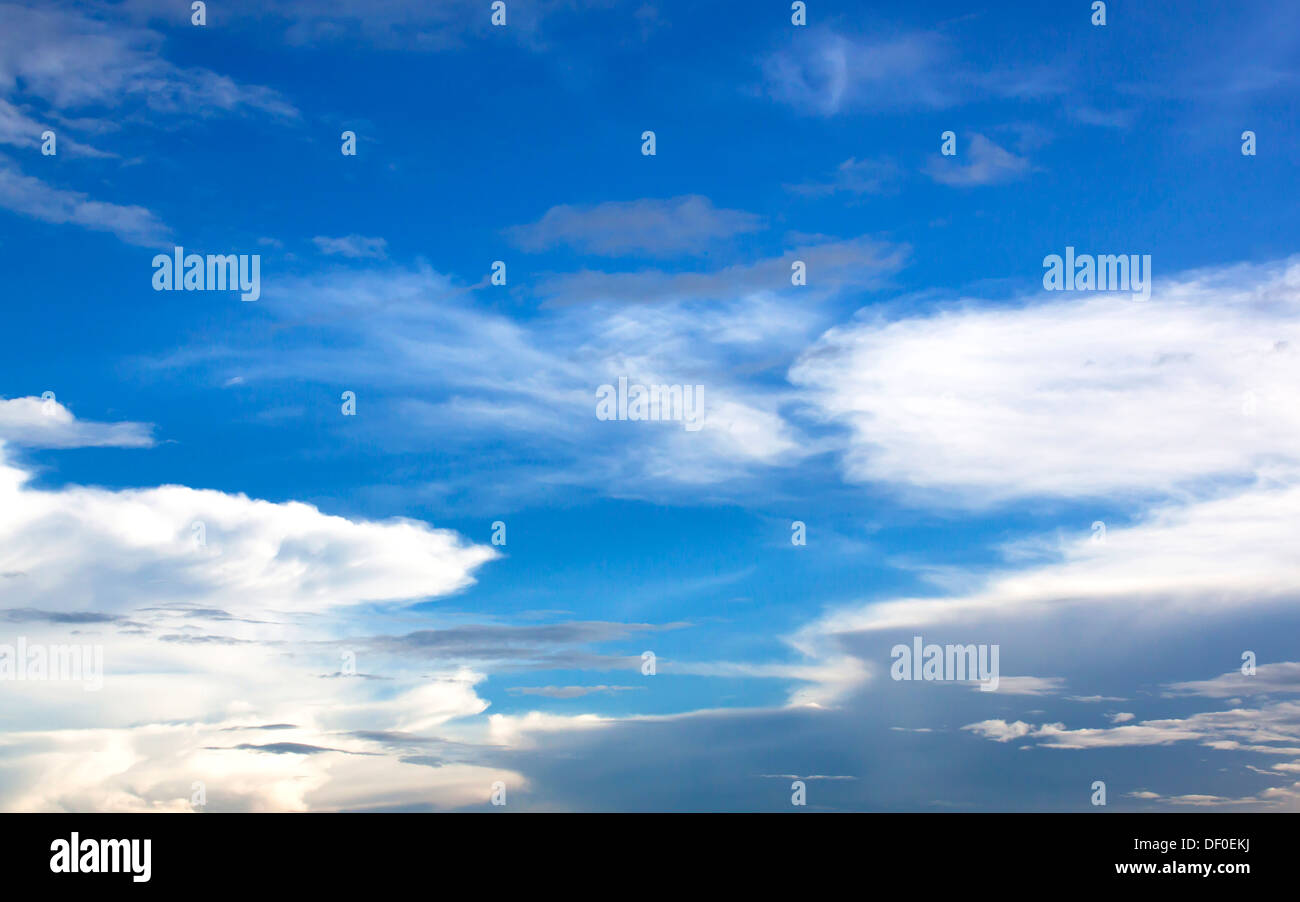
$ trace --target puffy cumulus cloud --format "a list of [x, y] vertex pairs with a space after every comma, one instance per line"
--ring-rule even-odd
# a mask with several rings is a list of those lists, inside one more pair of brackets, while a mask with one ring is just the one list
[[12, 399], [0, 399], [0, 443], [47, 448], [99, 447], [147, 447], [153, 444], [152, 427], [147, 424], [128, 422], [104, 423], [77, 419], [69, 409], [53, 398], [24, 397]]
[[[9, 734], [0, 743], [0, 807], [12, 811], [193, 811], [199, 791], [205, 811], [320, 811], [398, 808], [412, 810], [454, 809], [488, 803], [493, 782], [500, 780], [516, 791], [527, 791], [527, 778], [508, 768], [408, 754], [389, 741], [321, 736], [313, 730], [297, 728], [277, 733], [274, 741], [220, 724], [140, 724], [127, 729], [79, 729]], [[311, 744], [313, 740], [333, 743], [325, 746]]]
[[29, 488], [25, 470], [0, 462], [0, 569], [24, 574], [7, 587], [10, 605], [43, 609], [117, 611], [150, 604], [192, 602], [247, 614], [318, 611], [370, 601], [402, 601], [446, 594], [471, 584], [473, 569], [497, 555], [491, 548], [468, 544], [455, 534], [412, 521], [365, 522], [327, 515], [309, 504], [273, 503], [220, 492], [177, 486], [117, 491], [79, 487], [48, 491]]
[[[1139, 748], [1147, 750], [1191, 741], [1210, 749], [1292, 757], [1300, 751], [1300, 705], [1290, 702], [1257, 707], [1200, 713], [1180, 718], [1154, 719], [1131, 724], [1135, 715], [1123, 713], [1110, 716], [1113, 726], [1102, 728], [1068, 728], [1062, 722], [1036, 725], [1017, 720], [990, 719], [966, 725], [961, 729], [997, 743], [1025, 742], [1025, 747], [1087, 751], [1099, 749]], [[1204, 793], [1163, 794], [1146, 789], [1127, 792], [1128, 797], [1166, 807], [1246, 807], [1264, 810], [1300, 810], [1300, 784], [1292, 783], [1271, 787], [1245, 797], [1228, 797]], [[1285, 762], [1262, 768], [1246, 765], [1247, 769], [1272, 777], [1300, 771], [1300, 764]]]
[[[73, 486], [52, 490], [32, 489], [26, 469], [0, 457], [0, 573], [4, 573], [7, 607], [0, 613], [4, 733], [0, 740], [0, 809], [20, 811], [189, 811], [200, 782], [208, 810], [273, 811], [379, 809], [445, 810], [486, 805], [497, 780], [527, 797], [530, 777], [496, 758], [542, 731], [586, 727], [600, 718], [555, 719], [545, 714], [485, 718], [489, 703], [476, 691], [486, 674], [454, 663], [461, 658], [507, 667], [563, 660], [566, 667], [631, 666], [624, 658], [585, 654], [580, 646], [629, 635], [650, 625], [603, 623], [465, 626], [394, 636], [354, 636], [384, 620], [382, 610], [363, 603], [438, 597], [463, 587], [494, 552], [414, 521], [350, 521], [295, 502], [280, 504], [180, 486], [114, 491]], [[96, 652], [74, 677], [20, 680], [13, 677], [19, 640], [27, 647], [73, 647]], [[67, 417], [60, 434], [66, 442], [91, 426]], [[351, 656], [357, 672], [339, 666]], [[206, 545], [195, 543], [197, 521]]]
[[[957, 309], [891, 323], [866, 319], [831, 331], [791, 371], [828, 416], [847, 422], [850, 433], [845, 462], [851, 478], [909, 486], [927, 501], [984, 504], [1031, 496], [1127, 496], [1137, 503], [1127, 522], [1100, 532], [1019, 541], [1004, 548], [1008, 562], [953, 594], [900, 597], [832, 609], [795, 633], [794, 646], [819, 659], [842, 653], [855, 634], [942, 624], [1023, 621], [1090, 607], [1125, 620], [1137, 609], [1148, 627], [1181, 615], [1267, 607], [1294, 600], [1300, 565], [1292, 551], [1300, 518], [1300, 416], [1282, 388], [1300, 373], [1293, 337], [1300, 322], [1300, 264], [1292, 262], [1187, 275], [1156, 291], [1149, 303], [1107, 297], [1006, 308]], [[1228, 676], [1211, 685], [1179, 685], [1178, 691], [1229, 693]], [[1279, 667], [1254, 686], [1271, 686], [1291, 675]], [[1146, 728], [1128, 726], [1107, 738], [1142, 735]]]
[[[203, 783], [207, 810], [287, 811], [395, 807], [442, 809], [485, 803], [492, 783], [499, 779], [520, 790], [528, 786], [524, 776], [483, 760], [494, 745], [480, 716], [489, 705], [474, 689], [485, 676], [466, 669], [401, 669], [384, 664], [384, 682], [352, 678], [322, 679], [339, 664], [338, 646], [311, 638], [331, 629], [316, 623], [231, 623], [209, 610], [186, 610], [190, 631], [241, 631], [250, 638], [238, 645], [219, 643], [178, 644], [164, 641], [177, 611], [138, 610], [133, 620], [108, 624], [23, 624], [26, 644], [82, 644], [102, 647], [103, 675], [95, 692], [86, 680], [3, 681], [4, 733], [0, 741], [0, 808], [7, 810], [145, 811], [190, 809], [196, 781]], [[11, 647], [15, 639], [7, 629], [2, 640]]]
[[990, 719], [965, 726], [961, 729], [970, 731], [990, 740], [1003, 743], [1029, 735], [1033, 731], [1033, 726], [1022, 721], [1007, 722], [1001, 719]]
[[1200, 738], [1201, 734], [1191, 729], [1180, 729], [1171, 722], [1112, 727], [1103, 729], [1085, 729], [1067, 730], [1064, 724], [1056, 723], [1037, 726], [1021, 721], [1008, 722], [999, 718], [966, 725], [963, 729], [997, 742], [1005, 742], [1025, 738], [1039, 739], [1044, 747], [1077, 749], [1107, 747], [1161, 745]]
[[831, 330], [790, 370], [826, 418], [846, 424], [851, 437], [843, 461], [850, 479], [925, 490], [928, 501], [982, 504], [1041, 495], [1075, 498], [1181, 490], [1215, 478], [1250, 476], [1272, 463], [1300, 459], [1300, 409], [1290, 401], [1290, 388], [1300, 376], [1300, 261], [1231, 267], [1161, 281], [1145, 303], [1127, 294], [1066, 293], [1013, 306], [972, 305], [891, 321], [870, 317]]
[[1197, 713], [1185, 717], [1148, 720], [1099, 728], [1068, 728], [1064, 723], [1048, 723], [1037, 726], [1020, 721], [1011, 722], [996, 719], [970, 724], [962, 728], [998, 742], [1026, 739], [1041, 747], [1060, 749], [1087, 749], [1163, 745], [1192, 741], [1217, 750], [1247, 751], [1265, 754], [1292, 756], [1300, 752], [1300, 702], [1277, 702], [1256, 707]]
[[[1011, 307], [954, 309], [894, 322], [865, 319], [831, 331], [792, 369], [792, 379], [805, 387], [827, 415], [849, 425], [845, 462], [850, 478], [900, 485], [928, 504], [989, 504], [1042, 496], [1105, 497], [1125, 505], [1125, 520], [1100, 531], [1017, 540], [1003, 547], [1006, 563], [963, 581], [952, 592], [906, 596], [835, 607], [795, 632], [791, 643], [815, 661], [851, 653], [868, 633], [950, 625], [1024, 627], [1082, 614], [1156, 631], [1186, 616], [1253, 610], [1261, 616], [1295, 600], [1300, 566], [1293, 552], [1300, 520], [1300, 415], [1283, 388], [1300, 373], [1293, 336], [1300, 321], [1300, 262], [1235, 267], [1183, 276], [1158, 289], [1148, 303], [1108, 297]], [[1207, 682], [1171, 684], [1167, 692], [1228, 698], [1293, 691], [1292, 664], [1272, 664], [1251, 677], [1229, 674]], [[1100, 741], [1127, 743], [1132, 737], [1159, 736], [1148, 725], [1117, 723], [1116, 730], [1099, 733]]]

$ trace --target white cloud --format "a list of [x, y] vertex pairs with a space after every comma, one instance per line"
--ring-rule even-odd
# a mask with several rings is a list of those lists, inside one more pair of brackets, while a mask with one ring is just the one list
[[953, 59], [939, 35], [914, 33], [873, 41], [859, 41], [815, 27], [790, 50], [776, 52], [764, 61], [764, 76], [768, 93], [775, 99], [805, 113], [828, 116], [853, 107], [875, 109], [948, 107], [956, 102], [957, 96], [951, 74], [944, 65]]
[[[1024, 740], [1043, 748], [1080, 750], [1162, 746], [1192, 741], [1210, 749], [1290, 756], [1300, 752], [1300, 704], [1288, 701], [1251, 709], [1234, 708], [1230, 710], [1194, 714], [1183, 718], [1152, 720], [1130, 725], [1132, 714], [1115, 714], [1111, 719], [1116, 726], [1094, 729], [1069, 729], [1059, 722], [1036, 726], [1022, 721], [988, 720], [967, 725], [961, 728], [998, 743]], [[1167, 796], [1148, 790], [1129, 792], [1127, 797], [1176, 805], [1203, 807], [1233, 806], [1237, 805], [1276, 809], [1300, 809], [1300, 783], [1266, 789], [1251, 796], [1232, 798], [1200, 793]], [[1298, 771], [1300, 764], [1282, 763], [1265, 770], [1247, 765], [1249, 769], [1265, 774]]]
[[1030, 100], [1057, 94], [1063, 89], [1058, 71], [1047, 68], [995, 69], [967, 64], [945, 36], [936, 32], [916, 31], [887, 36], [851, 37], [818, 27], [808, 27], [791, 48], [774, 52], [763, 61], [764, 88], [770, 97], [808, 115], [830, 116], [849, 111], [883, 111], [948, 108], [978, 96]]
[[[31, 149], [42, 146], [42, 133], [52, 125], [43, 123], [6, 100], [0, 97], [0, 143]], [[57, 143], [59, 152], [76, 157], [101, 158], [110, 158], [114, 155], [82, 143], [65, 134]]]
[[[1027, 676], [1023, 677], [1009, 676], [1000, 676], [996, 691], [1000, 695], [1044, 696], [1058, 694], [1065, 686], [1065, 678], [1046, 678]], [[975, 690], [980, 691], [979, 681], [973, 681]]]
[[1209, 808], [1216, 807], [1253, 806], [1291, 810], [1300, 810], [1300, 782], [1288, 786], [1270, 788], [1252, 796], [1232, 798], [1206, 794], [1186, 794], [1170, 796], [1162, 796], [1156, 793], [1134, 794], [1134, 796], [1149, 800], [1158, 800], [1172, 805]]
[[1172, 694], [1185, 694], [1216, 698], [1229, 698], [1280, 693], [1300, 693], [1300, 662], [1277, 662], [1258, 666], [1252, 675], [1243, 674], [1240, 670], [1229, 672], [1210, 680], [1172, 683], [1167, 688]]
[[[60, 154], [108, 159], [116, 155], [77, 140], [77, 132], [105, 133], [119, 126], [134, 110], [147, 109], [150, 114], [197, 115], [254, 111], [284, 119], [297, 118], [297, 110], [270, 88], [242, 84], [206, 68], [175, 66], [161, 56], [162, 36], [149, 29], [101, 19], [63, 7], [0, 3], [0, 142], [35, 149], [46, 124], [55, 126]], [[70, 224], [113, 234], [128, 244], [148, 246], [166, 241], [169, 231], [154, 213], [140, 206], [99, 201], [82, 192], [61, 188], [21, 172], [13, 162], [0, 156], [0, 208], [54, 224]]]
[[[103, 680], [4, 682], [6, 730], [0, 741], [0, 809], [13, 810], [189, 811], [193, 780], [206, 783], [210, 810], [309, 810], [393, 806], [456, 807], [484, 802], [496, 778], [522, 790], [528, 782], [519, 774], [462, 760], [475, 728], [453, 725], [487, 709], [474, 687], [484, 676], [466, 670], [430, 673], [427, 660], [407, 668], [390, 655], [363, 652], [362, 667], [383, 668], [383, 681], [323, 677], [340, 669], [340, 632], [352, 621], [332, 615], [373, 602], [402, 602], [443, 596], [471, 584], [474, 570], [497, 555], [490, 547], [469, 544], [453, 533], [410, 520], [362, 521], [327, 515], [307, 504], [270, 502], [184, 486], [115, 490], [71, 486], [50, 490], [31, 488], [28, 472], [6, 458], [0, 444], [0, 572], [4, 577], [3, 640], [11, 669], [16, 640], [32, 645], [94, 645], [102, 648]], [[139, 424], [81, 423], [55, 402], [48, 418], [38, 398], [0, 404], [0, 430], [29, 443], [67, 447], [89, 444], [147, 444], [148, 432]]]
[[1160, 745], [1193, 741], [1209, 748], [1234, 751], [1241, 750], [1278, 755], [1295, 755], [1300, 737], [1300, 702], [1278, 702], [1254, 708], [1242, 708], [1193, 714], [1184, 718], [1157, 719], [1102, 728], [1068, 728], [1062, 723], [1050, 723], [1036, 726], [1018, 721], [1012, 725], [998, 719], [969, 725], [962, 728], [1001, 742], [1013, 738], [1029, 739], [1041, 747], [1061, 749], [1109, 748]]
[[1270, 605], [1294, 599], [1300, 580], [1300, 561], [1294, 553], [1300, 516], [1300, 486], [1280, 487], [1264, 481], [1252, 489], [1214, 500], [1189, 504], [1170, 503], [1156, 507], [1130, 526], [1110, 528], [1104, 542], [1095, 542], [1082, 526], [1074, 539], [1064, 540], [1054, 549], [1058, 562], [993, 573], [976, 591], [945, 597], [908, 597], [833, 611], [803, 629], [810, 636], [824, 636], [998, 617], [1028, 617], [1083, 606], [1095, 608], [1107, 605], [1114, 614], [1140, 605], [1148, 622], [1195, 613]]
[[109, 232], [126, 243], [149, 247], [166, 240], [169, 230], [152, 212], [140, 206], [115, 204], [93, 200], [84, 193], [54, 187], [39, 179], [22, 174], [8, 159], [0, 156], [0, 206], [13, 212], [45, 222], [56, 224], [71, 224], [97, 231]]
[[[540, 28], [554, 15], [591, 6], [607, 8], [601, 0], [533, 0], [529, 3], [509, 4], [509, 28], [493, 28], [480, 0], [441, 0], [435, 3], [383, 0], [285, 0], [270, 7], [255, 0], [224, 0], [221, 6], [226, 27], [252, 26], [264, 31], [280, 30], [288, 44], [329, 45], [359, 39], [380, 47], [422, 52], [438, 52], [464, 46], [468, 39], [490, 32], [499, 40], [513, 40], [533, 49], [547, 49]], [[161, 18], [177, 25], [189, 26], [190, 5], [178, 5], [170, 0], [125, 0], [123, 8], [143, 21]]]
[[[1300, 511], [1300, 414], [1285, 388], [1300, 377], [1300, 358], [1293, 352], [1300, 312], [1300, 264], [1292, 262], [1193, 273], [1171, 281], [1144, 303], [1116, 297], [979, 309], [970, 306], [892, 322], [870, 317], [829, 332], [791, 371], [825, 413], [850, 427], [845, 469], [853, 480], [889, 484], [928, 504], [986, 505], [1031, 497], [1107, 498], [1125, 505], [1125, 520], [1094, 534], [1086, 517], [1074, 531], [1006, 545], [1007, 565], [958, 586], [952, 594], [898, 597], [832, 609], [791, 636], [792, 645], [817, 660], [841, 654], [855, 634], [956, 623], [1022, 622], [1088, 607], [1122, 619], [1139, 610], [1146, 629], [1189, 616], [1289, 604], [1300, 581], [1300, 560], [1294, 555]], [[1212, 682], [1174, 684], [1169, 691], [1231, 697], [1290, 690], [1292, 665], [1271, 665], [1249, 678], [1228, 674]], [[1106, 740], [1140, 735], [1147, 727], [1132, 724]]]
[[967, 730], [988, 739], [998, 742], [1003, 743], [1029, 735], [1033, 729], [1032, 725], [1019, 721], [1010, 722], [1000, 719], [991, 719], [962, 727], [963, 730]]
[[897, 164], [889, 160], [862, 159], [850, 158], [838, 165], [831, 177], [825, 181], [804, 183], [787, 186], [795, 193], [816, 197], [827, 196], [842, 192], [857, 195], [886, 193], [894, 189], [902, 174]]
[[163, 37], [152, 30], [102, 21], [67, 9], [31, 7], [6, 3], [0, 5], [0, 93], [21, 94], [40, 99], [60, 110], [98, 105], [116, 107], [129, 99], [138, 100], [154, 110], [172, 112], [232, 111], [244, 107], [284, 117], [297, 116], [296, 110], [269, 88], [243, 85], [205, 68], [180, 68], [164, 60], [159, 51]]
[[[187, 603], [261, 617], [270, 612], [318, 612], [368, 601], [401, 601], [448, 594], [472, 583], [471, 571], [497, 555], [490, 547], [467, 544], [454, 533], [407, 520], [368, 522], [327, 515], [308, 504], [267, 502], [221, 492], [177, 486], [115, 491], [81, 487], [41, 490], [26, 485], [30, 474], [0, 459], [0, 571], [22, 574], [6, 583], [6, 605], [47, 611], [127, 611], [140, 606]], [[195, 524], [201, 524], [206, 546], [197, 546]]]
[[129, 422], [105, 423], [79, 420], [63, 405], [54, 399], [27, 397], [11, 399], [0, 399], [0, 447], [5, 442], [17, 445], [48, 448], [99, 447], [147, 447], [153, 445], [152, 428], [149, 424]]
[[958, 153], [954, 156], [933, 155], [925, 169], [926, 173], [935, 181], [945, 185], [963, 187], [1004, 183], [1015, 179], [1029, 171], [1028, 161], [999, 146], [981, 134], [973, 133], [968, 136], [958, 135]]
[[1273, 462], [1300, 462], [1300, 407], [1290, 402], [1291, 388], [1300, 378], [1300, 261], [1266, 266], [1242, 266], [1190, 274], [1158, 284], [1149, 301], [1140, 302], [1127, 295], [1059, 295], [1010, 307], [969, 306], [889, 322], [870, 318], [831, 330], [790, 371], [827, 417], [847, 425], [853, 435], [844, 461], [849, 478], [928, 490], [929, 500], [977, 503], [1047, 495], [1080, 498], [1120, 492], [1167, 492], [1215, 477], [1249, 477]]
[[[171, 694], [193, 706], [195, 675], [213, 665], [201, 655], [190, 654], [184, 677], [160, 672], [133, 685], [135, 708], [123, 716], [135, 720], [134, 727], [9, 728], [0, 743], [0, 808], [10, 811], [191, 811], [196, 781], [203, 784], [206, 811], [320, 811], [392, 808], [449, 809], [488, 803], [492, 783], [501, 779], [514, 791], [527, 791], [530, 782], [521, 773], [441, 755], [447, 741], [433, 732], [417, 734], [396, 729], [385, 704], [379, 703], [366, 722], [373, 733], [340, 731], [318, 713], [339, 704], [337, 687], [309, 686], [298, 672], [284, 671], [252, 679], [235, 667], [225, 671], [226, 693], [250, 691], [258, 703], [210, 717], [211, 712], [193, 713], [180, 722], [149, 722], [153, 695]], [[470, 691], [464, 704], [430, 698], [435, 684], [401, 694], [394, 702], [414, 706], [432, 701], [445, 707], [444, 720], [426, 726], [433, 731], [451, 717], [466, 717], [480, 712], [485, 704]], [[297, 719], [272, 732], [249, 726], [261, 710], [275, 708]], [[30, 721], [48, 725], [50, 713]], [[111, 702], [120, 705], [125, 685]], [[111, 679], [104, 694], [114, 691]]]
[[[332, 381], [342, 363], [373, 399], [402, 390], [390, 407], [372, 399], [370, 409], [400, 448], [435, 428], [443, 440], [478, 441], [487, 436], [527, 436], [532, 461], [545, 454], [547, 485], [595, 485], [617, 495], [655, 496], [678, 488], [730, 482], [817, 452], [820, 446], [802, 434], [787, 408], [796, 399], [778, 375], [831, 321], [823, 304], [832, 288], [801, 294], [802, 303], [790, 303], [789, 263], [775, 260], [765, 286], [708, 299], [707, 312], [693, 294], [667, 296], [657, 304], [599, 303], [554, 307], [520, 322], [476, 303], [475, 292], [425, 267], [327, 271], [305, 279], [281, 280], [265, 293], [259, 307], [278, 319], [275, 343], [204, 351], [201, 363], [214, 366], [217, 385], [239, 376], [247, 384], [283, 379]], [[703, 428], [688, 432], [680, 422], [601, 421], [595, 417], [598, 386], [617, 385], [620, 376], [644, 385], [701, 385]], [[824, 255], [814, 257], [818, 282], [843, 283], [878, 273], [864, 248], [894, 260], [901, 251], [857, 241], [821, 247]], [[298, 324], [346, 333], [346, 342], [297, 341], [293, 330]], [[710, 291], [724, 292], [725, 274], [709, 274]], [[181, 353], [173, 365], [192, 365], [193, 360]], [[752, 378], [767, 369], [777, 378]]]

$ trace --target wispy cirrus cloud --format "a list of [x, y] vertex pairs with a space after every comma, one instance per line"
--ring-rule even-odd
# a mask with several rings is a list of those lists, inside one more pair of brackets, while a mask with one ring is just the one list
[[[416, 52], [443, 52], [465, 46], [470, 40], [492, 34], [538, 50], [547, 47], [544, 27], [548, 20], [566, 13], [609, 8], [608, 0], [541, 0], [508, 6], [508, 28], [492, 28], [491, 10], [475, 0], [440, 0], [436, 3], [409, 2], [405, 0], [288, 0], [270, 7], [252, 0], [228, 0], [221, 9], [229, 25], [251, 23], [260, 28], [273, 29], [289, 44], [301, 46], [332, 46], [358, 40], [375, 47]], [[166, 0], [124, 0], [124, 10], [141, 22], [160, 18], [174, 24], [188, 24], [191, 15], [189, 4], [179, 6]]]
[[116, 109], [135, 101], [156, 112], [193, 115], [246, 109], [283, 117], [297, 117], [297, 110], [273, 89], [241, 84], [204, 67], [179, 67], [161, 56], [162, 35], [149, 29], [56, 6], [37, 7], [6, 3], [0, 5], [0, 93], [39, 99], [58, 111], [101, 106]]
[[971, 66], [949, 36], [938, 31], [917, 30], [885, 35], [854, 36], [822, 27], [809, 27], [792, 46], [770, 53], [762, 62], [764, 87], [768, 96], [806, 115], [829, 117], [844, 112], [885, 112], [951, 108], [976, 96], [1027, 101], [1057, 95], [1064, 90], [1061, 72], [1050, 66], [1024, 66], [1010, 70]]
[[69, 224], [112, 234], [125, 243], [141, 246], [153, 246], [165, 241], [170, 230], [152, 211], [136, 205], [124, 205], [94, 200], [85, 193], [55, 187], [37, 178], [22, 174], [10, 160], [0, 155], [0, 208], [40, 221], [55, 224]]
[[[476, 291], [425, 266], [332, 270], [280, 281], [262, 298], [260, 309], [274, 320], [276, 347], [257, 343], [205, 349], [200, 360], [182, 353], [157, 365], [213, 367], [221, 384], [237, 376], [243, 385], [301, 378], [331, 380], [343, 359], [358, 384], [377, 394], [400, 386], [401, 400], [371, 410], [401, 445], [436, 429], [444, 441], [477, 442], [488, 436], [528, 437], [531, 466], [546, 454], [550, 485], [586, 485], [613, 491], [671, 491], [676, 487], [733, 482], [814, 451], [785, 409], [791, 392], [779, 379], [754, 380], [751, 367], [779, 372], [828, 325], [827, 299], [882, 283], [903, 264], [907, 249], [866, 238], [803, 244], [786, 256], [721, 270], [682, 275], [659, 270], [559, 275], [538, 285], [539, 296], [554, 302], [523, 323], [482, 304]], [[664, 423], [608, 423], [595, 418], [595, 392], [603, 384], [616, 385], [620, 376], [644, 384], [704, 385], [703, 427], [691, 433]], [[810, 286], [791, 285], [791, 262], [798, 257], [807, 263]], [[312, 331], [351, 336], [345, 344], [321, 344]], [[459, 423], [455, 436], [447, 438], [445, 424]]]
[[966, 187], [1004, 183], [1017, 179], [1031, 170], [1027, 160], [999, 146], [983, 135], [974, 133], [965, 138], [966, 148], [954, 156], [933, 155], [925, 167], [926, 174], [937, 183], [957, 187]]
[[340, 256], [352, 259], [384, 259], [387, 255], [387, 241], [379, 237], [368, 237], [355, 234], [337, 238], [316, 235], [312, 240], [318, 249], [327, 256]]
[[815, 197], [822, 197], [843, 193], [853, 195], [881, 194], [895, 190], [903, 174], [899, 166], [890, 159], [859, 159], [851, 157], [837, 166], [828, 179], [788, 185], [787, 189], [798, 194]]
[[[77, 134], [106, 134], [134, 115], [146, 123], [161, 117], [194, 117], [251, 112], [287, 120], [298, 118], [298, 110], [271, 88], [244, 84], [206, 68], [177, 66], [162, 56], [162, 34], [115, 18], [110, 9], [99, 10], [103, 17], [64, 6], [35, 6], [0, 2], [0, 142], [35, 150], [46, 123], [56, 126], [60, 150], [82, 158], [113, 158], [115, 154], [78, 139]], [[53, 224], [67, 224], [111, 233], [126, 243], [147, 246], [167, 241], [168, 230], [156, 214], [142, 206], [99, 201], [84, 192], [60, 188], [25, 172], [11, 159], [0, 157], [0, 208]]]

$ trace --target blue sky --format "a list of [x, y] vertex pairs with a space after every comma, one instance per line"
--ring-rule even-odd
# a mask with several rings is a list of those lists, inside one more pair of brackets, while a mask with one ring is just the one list
[[[104, 687], [0, 680], [0, 807], [13, 810], [191, 810], [197, 781], [211, 810], [489, 810], [493, 784], [505, 784], [509, 810], [790, 810], [793, 780], [813, 810], [1093, 810], [1094, 781], [1106, 783], [1108, 809], [1293, 809], [1300, 805], [1300, 650], [1295, 642], [1300, 425], [1291, 389], [1300, 370], [1300, 221], [1293, 190], [1300, 11], [1288, 3], [1112, 4], [1098, 27], [1087, 4], [920, 5], [885, 11], [813, 0], [798, 27], [787, 3], [507, 2], [507, 25], [493, 27], [489, 2], [213, 2], [197, 27], [186, 3], [0, 4], [0, 257], [7, 280], [0, 399], [0, 642], [102, 644]], [[1044, 291], [1043, 258], [1067, 249], [1151, 257], [1152, 294]], [[260, 254], [261, 294], [152, 290], [153, 258], [178, 246], [199, 254]], [[999, 646], [1002, 685], [892, 680], [892, 647], [924, 641]], [[619, 381], [701, 387], [703, 426], [598, 418], [597, 391]]]

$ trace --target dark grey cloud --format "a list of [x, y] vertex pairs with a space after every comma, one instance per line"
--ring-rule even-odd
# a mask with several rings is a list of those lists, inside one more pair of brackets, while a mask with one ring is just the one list
[[205, 645], [244, 645], [259, 644], [254, 640], [247, 640], [217, 635], [190, 635], [171, 634], [158, 637], [159, 641], [178, 644]]
[[554, 624], [524, 625], [481, 624], [422, 630], [400, 635], [383, 635], [351, 640], [340, 640], [331, 644], [358, 648], [369, 654], [390, 654], [441, 662], [493, 662], [504, 666], [531, 669], [619, 669], [640, 667], [640, 655], [599, 654], [586, 650], [580, 646], [628, 639], [634, 635], [684, 627], [682, 623], [661, 624], [582, 621]]
[[629, 254], [659, 256], [703, 254], [719, 242], [763, 228], [763, 218], [745, 211], [717, 208], [707, 197], [689, 195], [672, 198], [609, 202], [586, 206], [562, 205], [550, 208], [538, 222], [506, 229], [506, 236], [525, 251], [538, 252], [562, 245], [587, 253], [613, 256]]
[[127, 622], [125, 617], [97, 612], [62, 612], [46, 611], [30, 608], [0, 609], [0, 617], [7, 621], [16, 623], [37, 622], [64, 624], [113, 623]]
[[351, 751], [343, 749], [318, 746], [309, 744], [288, 742], [262, 744], [244, 743], [228, 747], [212, 746], [204, 747], [210, 750], [243, 750], [263, 752], [271, 754], [292, 754], [311, 755], [329, 752], [334, 752], [352, 755], [372, 756], [377, 753]]

